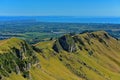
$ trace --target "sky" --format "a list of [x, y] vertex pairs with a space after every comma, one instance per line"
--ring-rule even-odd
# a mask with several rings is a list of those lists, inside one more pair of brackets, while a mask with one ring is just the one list
[[77, 16], [92, 17], [90, 16], [95, 17], [120, 17], [120, 0], [0, 0], [0, 16]]

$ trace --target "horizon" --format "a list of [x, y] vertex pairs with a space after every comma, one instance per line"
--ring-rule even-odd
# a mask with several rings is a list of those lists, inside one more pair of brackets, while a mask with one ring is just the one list
[[0, 16], [0, 21], [28, 21], [43, 22], [52, 22], [67, 23], [105, 23], [110, 24], [108, 23], [113, 24], [120, 24], [120, 17], [85, 17], [81, 16], [83, 17], [69, 16]]
[[79, 18], [77, 17], [82, 18], [119, 18], [120, 16], [73, 16], [61, 15], [0, 15], [0, 17], [72, 17], [76, 18], [74, 17]]

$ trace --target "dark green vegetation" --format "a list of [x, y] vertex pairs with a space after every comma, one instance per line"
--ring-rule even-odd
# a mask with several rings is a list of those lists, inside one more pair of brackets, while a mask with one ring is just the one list
[[62, 80], [119, 80], [120, 78], [120, 44], [119, 40], [114, 38], [104, 31], [99, 31], [95, 32], [88, 32], [80, 34], [73, 35], [69, 34], [63, 35], [63, 36], [53, 40], [41, 42], [38, 43], [33, 45], [29, 45], [26, 41], [20, 39], [14, 38], [3, 40], [0, 41], [0, 79], [11, 80]]
[[30, 45], [25, 42], [25, 41], [17, 39], [18, 38], [12, 38], [4, 41], [0, 41], [0, 74], [1, 78], [0, 79], [2, 79], [2, 75], [4, 77], [9, 77], [9, 74], [13, 72], [17, 73], [15, 74], [20, 74], [20, 73], [25, 77], [30, 77], [28, 76], [27, 75], [27, 74], [30, 69], [32, 65], [38, 64], [37, 66], [39, 65], [40, 67], [39, 62], [39, 61], [34, 51]]
[[108, 33], [117, 38], [120, 38], [120, 34], [119, 36], [120, 30], [120, 25], [118, 24], [100, 24], [82, 23], [84, 24], [80, 23], [49, 23], [45, 22], [47, 23], [42, 22], [28, 21], [1, 21], [0, 24], [0, 39], [4, 39], [12, 37], [17, 37], [23, 39], [24, 39], [28, 42], [32, 44], [42, 41], [48, 41], [48, 40], [57, 38], [63, 35], [63, 34], [70, 33], [74, 34], [76, 33], [80, 33], [86, 30], [92, 31], [103, 30], [107, 31]]

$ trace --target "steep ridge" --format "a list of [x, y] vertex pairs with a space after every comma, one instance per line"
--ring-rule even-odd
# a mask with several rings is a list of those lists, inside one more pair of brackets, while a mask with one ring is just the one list
[[[75, 35], [70, 37], [74, 40], [75, 43], [74, 44], [75, 47], [72, 48], [76, 48], [76, 51], [71, 53], [65, 49], [63, 48], [61, 44], [58, 45], [59, 42], [60, 44], [60, 40], [55, 41], [53, 48], [55, 51], [59, 53], [59, 57], [61, 61], [62, 62], [63, 62], [65, 66], [69, 68], [72, 72], [81, 77], [87, 80], [119, 80], [120, 76], [120, 47], [120, 42], [116, 39], [112, 37], [107, 33], [103, 31], [99, 31], [95, 32], [91, 32]], [[63, 49], [62, 51], [58, 50], [56, 51], [56, 49]], [[68, 48], [65, 44], [66, 48]], [[69, 44], [70, 46], [72, 45], [70, 44]], [[62, 48], [59, 48], [60, 47]]]
[[[42, 45], [39, 49], [34, 46], [32, 47], [27, 43], [23, 40], [15, 38], [11, 38], [9, 39], [0, 41], [0, 80], [59, 80], [63, 79], [68, 80], [80, 80], [82, 79], [78, 77], [71, 72], [61, 63], [57, 57], [53, 56], [52, 57], [51, 51], [47, 53], [48, 49], [46, 49], [45, 46], [46, 45], [49, 44], [48, 48], [49, 47], [52, 46], [51, 43], [51, 42], [46, 43], [45, 45], [42, 43]], [[46, 50], [41, 50], [40, 48], [44, 48]], [[50, 57], [52, 58], [49, 58]], [[62, 71], [63, 70], [65, 71]]]
[[[32, 66], [38, 63], [39, 63], [39, 61], [35, 53], [29, 44], [28, 45], [25, 41], [15, 38], [11, 38], [11, 39], [0, 41], [0, 79], [4, 79], [4, 77], [8, 77], [11, 75], [9, 74], [15, 72], [16, 74], [20, 74], [24, 77], [26, 78], [30, 78], [29, 70], [30, 70]], [[40, 66], [39, 64], [36, 66]]]
[[80, 34], [74, 35], [66, 34], [56, 40], [44, 42], [40, 42], [32, 46], [32, 47], [24, 41], [16, 38], [12, 38], [7, 40], [0, 41], [0, 77], [1, 79], [12, 80], [27, 80], [25, 79], [34, 80], [119, 80], [120, 78], [120, 41], [112, 37], [107, 33], [104, 31], [98, 31], [96, 32], [88, 32]]

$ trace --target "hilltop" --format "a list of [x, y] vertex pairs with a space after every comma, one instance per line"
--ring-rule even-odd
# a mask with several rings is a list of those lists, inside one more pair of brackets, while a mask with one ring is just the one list
[[31, 80], [119, 80], [120, 76], [120, 48], [120, 44], [119, 40], [116, 39], [109, 35], [107, 32], [103, 31], [98, 31], [96, 32], [88, 32], [80, 34], [76, 34], [74, 35], [68, 34], [64, 35], [59, 38], [58, 39], [45, 42], [40, 42], [34, 45], [29, 45], [26, 41], [16, 38], [12, 38], [0, 41], [0, 79], [13, 80], [19, 80], [19, 79], [24, 80], [28, 79]]

